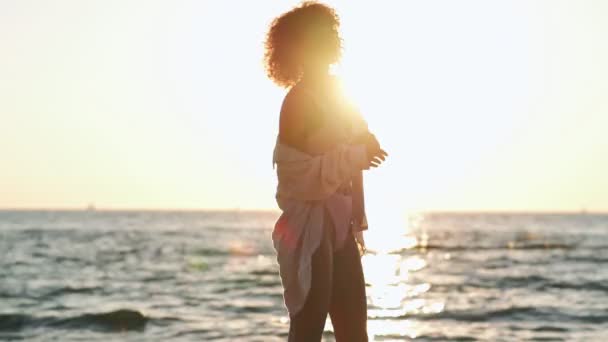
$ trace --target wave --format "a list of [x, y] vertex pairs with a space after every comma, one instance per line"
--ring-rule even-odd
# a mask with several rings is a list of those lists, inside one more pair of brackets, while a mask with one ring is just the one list
[[[564, 258], [565, 261], [569, 261], [587, 263], [594, 263], [592, 264], [601, 263], [608, 263], [608, 257], [594, 256], [568, 256]], [[603, 250], [606, 247], [602, 247]]]
[[0, 331], [17, 331], [29, 328], [50, 327], [64, 329], [87, 329], [110, 332], [114, 332], [134, 330], [143, 330], [150, 319], [138, 311], [124, 309], [101, 313], [92, 313], [69, 317], [45, 316], [34, 316], [23, 314], [0, 314]]
[[[389, 317], [384, 319], [400, 319], [435, 320], [448, 320], [470, 322], [509, 321], [538, 321], [540, 320], [550, 322], [574, 322], [586, 324], [597, 324], [608, 323], [608, 315], [602, 314], [595, 315], [591, 314], [577, 315], [562, 312], [555, 308], [522, 306], [523, 307], [511, 307], [502, 309], [477, 311], [471, 310], [448, 310], [433, 314], [407, 314], [399, 316]], [[545, 327], [542, 329], [553, 329], [553, 327], [549, 328]]]
[[491, 278], [486, 279], [471, 280], [465, 285], [482, 288], [498, 288], [502, 289], [527, 287], [540, 291], [552, 289], [564, 290], [587, 291], [596, 291], [608, 293], [608, 284], [598, 281], [583, 281], [575, 282], [561, 281], [544, 277], [539, 275], [531, 275], [527, 276], [509, 276], [496, 279]]
[[[579, 245], [575, 244], [555, 243], [538, 243], [516, 244], [511, 244], [507, 243], [503, 245], [452, 245], [430, 244], [418, 244], [412, 247], [404, 248], [396, 251], [392, 254], [398, 254], [414, 250], [418, 251], [423, 250], [438, 250], [450, 252], [451, 251], [470, 251], [485, 250], [489, 251], [496, 250], [553, 250], [566, 249], [570, 250], [579, 248]], [[608, 246], [586, 246], [585, 249], [603, 249], [608, 248]]]
[[[448, 252], [477, 251], [497, 251], [520, 250], [539, 251], [566, 250], [571, 251], [575, 250], [582, 251], [604, 251], [608, 249], [608, 245], [593, 245], [573, 243], [574, 244], [562, 243], [539, 243], [511, 244], [509, 243], [493, 245], [460, 245], [438, 244], [418, 244], [393, 250], [389, 254], [399, 255], [414, 252], [422, 252], [434, 250]], [[595, 257], [589, 258], [581, 258], [573, 257], [572, 260], [577, 261], [602, 262], [608, 262], [608, 258]], [[366, 253], [373, 254], [377, 254], [378, 252], [370, 248]]]
[[85, 287], [81, 287], [66, 286], [58, 288], [52, 289], [48, 291], [41, 294], [34, 293], [12, 292], [5, 290], [4, 291], [0, 290], [0, 298], [26, 298], [36, 300], [43, 300], [52, 299], [58, 296], [73, 294], [92, 294], [96, 292], [100, 292], [104, 291], [104, 288], [99, 286]]
[[95, 292], [105, 290], [99, 286], [85, 287], [81, 287], [65, 286], [64, 287], [58, 288], [50, 291], [42, 296], [42, 298], [49, 297], [55, 297], [60, 295], [73, 294], [90, 294]]
[[262, 255], [267, 256], [272, 256], [275, 255], [266, 251], [258, 250], [250, 248], [246, 249], [230, 248], [221, 249], [207, 248], [200, 248], [194, 250], [190, 252], [192, 256], [218, 256], [241, 257], [245, 257]]
[[597, 281], [592, 281], [588, 282], [579, 283], [559, 282], [552, 282], [543, 286], [543, 288], [568, 289], [579, 291], [599, 291], [603, 292], [608, 293], [608, 285], [604, 283]]
[[532, 329], [533, 331], [540, 332], [567, 332], [570, 330], [569, 329], [561, 327], [553, 326], [548, 326], [544, 325]]

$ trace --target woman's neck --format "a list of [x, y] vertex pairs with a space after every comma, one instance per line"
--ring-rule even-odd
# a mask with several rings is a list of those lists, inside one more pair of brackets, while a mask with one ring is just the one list
[[302, 81], [308, 84], [314, 84], [318, 85], [327, 83], [330, 76], [328, 67], [309, 67], [305, 69], [302, 77]]

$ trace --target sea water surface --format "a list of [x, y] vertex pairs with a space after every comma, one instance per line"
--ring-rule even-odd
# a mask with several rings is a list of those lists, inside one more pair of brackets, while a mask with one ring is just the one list
[[[136, 211], [8, 211], [0, 211], [0, 340], [49, 341], [286, 341], [288, 321], [282, 298], [282, 289], [270, 234], [278, 214], [274, 212]], [[369, 241], [371, 250], [363, 258], [367, 286], [370, 341], [608, 341], [608, 215], [540, 214], [429, 213], [411, 216], [405, 223], [390, 227], [373, 226]], [[324, 336], [324, 341], [334, 341], [329, 321]]]

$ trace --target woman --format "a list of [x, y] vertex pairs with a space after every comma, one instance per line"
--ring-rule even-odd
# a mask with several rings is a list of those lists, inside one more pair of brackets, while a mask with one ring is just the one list
[[283, 213], [277, 222], [272, 236], [277, 255], [284, 292], [285, 303], [290, 315], [289, 341], [320, 341], [328, 313], [331, 319], [337, 342], [367, 341], [367, 310], [364, 278], [357, 242], [362, 244], [361, 231], [367, 227], [363, 203], [362, 170], [377, 166], [387, 157], [355, 108], [344, 100], [337, 79], [329, 75], [329, 66], [339, 61], [341, 42], [338, 32], [339, 20], [332, 8], [315, 2], [306, 2], [272, 21], [265, 45], [265, 62], [268, 75], [278, 85], [289, 89], [281, 108], [279, 130], [273, 158], [278, 177], [277, 202]]

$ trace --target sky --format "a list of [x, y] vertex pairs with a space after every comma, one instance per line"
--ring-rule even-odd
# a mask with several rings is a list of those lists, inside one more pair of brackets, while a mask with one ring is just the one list
[[[274, 198], [276, 182], [271, 160], [281, 102], [285, 92], [266, 78], [262, 63], [264, 37], [271, 19], [299, 3], [295, 1], [164, 1], [0, 0], [0, 208], [83, 208], [91, 202], [99, 208], [202, 209], [276, 209]], [[600, 0], [548, 1], [327, 1], [336, 8], [342, 21], [343, 61], [333, 70], [342, 78], [349, 96], [359, 107], [390, 156], [383, 166], [365, 174], [367, 204], [373, 211], [399, 213], [404, 210], [608, 211], [608, 20], [608, 2]]]

